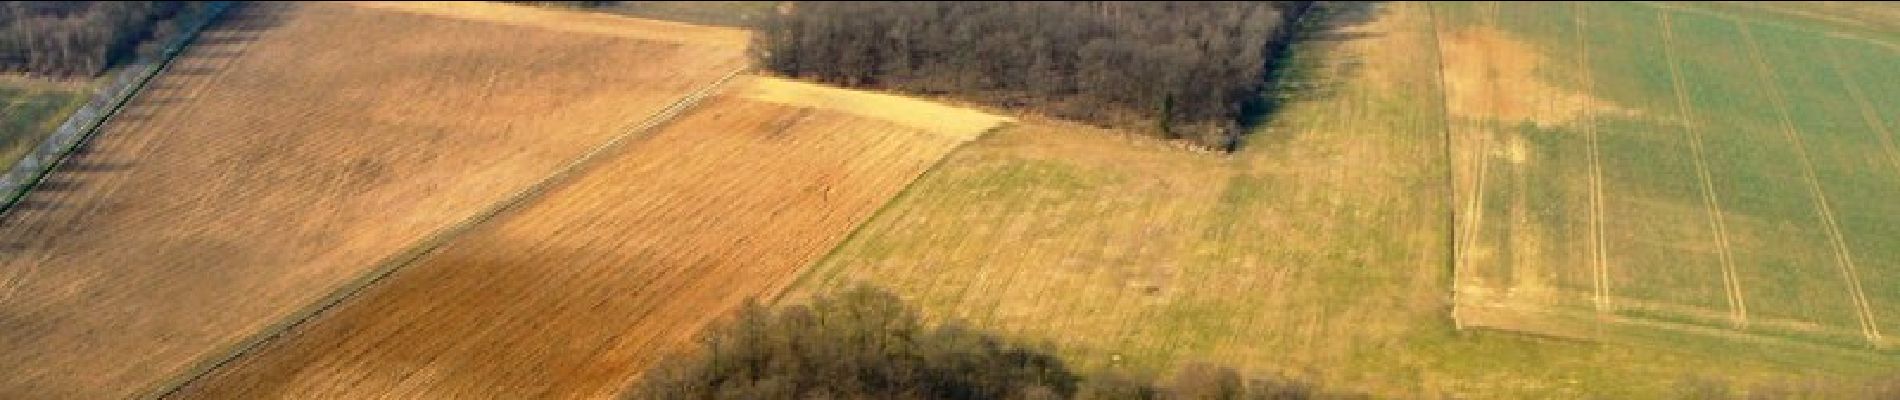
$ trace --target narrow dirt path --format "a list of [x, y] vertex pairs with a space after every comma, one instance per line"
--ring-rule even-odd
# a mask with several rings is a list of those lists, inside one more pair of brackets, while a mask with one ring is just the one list
[[1758, 45], [1746, 23], [1739, 20], [1734, 20], [1742, 32], [1743, 40], [1749, 47], [1750, 57], [1775, 107], [1784, 135], [1789, 139], [1800, 159], [1804, 176], [1833, 248], [1838, 265], [1847, 281], [1864, 334], [1873, 343], [1881, 343], [1881, 339], [1855, 267], [1853, 258], [1819, 180], [1812, 159], [1792, 122], [1788, 105], [1775, 79], [1774, 71], [1766, 62]]
[[1590, 65], [1586, 20], [1582, 3], [1576, 1], [1574, 13], [1580, 59], [1579, 71], [1582, 79], [1583, 103], [1581, 112], [1583, 128], [1589, 145], [1587, 153], [1590, 164], [1590, 175], [1589, 184], [1591, 193], [1590, 204], [1591, 211], [1590, 224], [1594, 278], [1594, 302], [1598, 311], [1608, 311], [1610, 306], [1607, 252], [1603, 229], [1605, 216], [1603, 205], [1602, 175], [1598, 139], [1596, 131], [1593, 76]]
[[1659, 12], [1663, 35], [1663, 46], [1665, 58], [1670, 72], [1679, 114], [1683, 121], [1683, 131], [1688, 138], [1705, 206], [1714, 235], [1722, 270], [1725, 290], [1733, 321], [1737, 329], [1747, 328], [1748, 320], [1746, 302], [1738, 279], [1720, 202], [1714, 191], [1712, 175], [1707, 163], [1693, 108], [1690, 103], [1674, 50], [1675, 44], [1669, 10]]
[[1445, 159], [1448, 164], [1446, 180], [1447, 186], [1447, 194], [1454, 196], [1445, 203], [1449, 222], [1447, 227], [1451, 229], [1446, 238], [1450, 250], [1451, 270], [1451, 318], [1456, 329], [1463, 330], [1463, 323], [1457, 311], [1461, 303], [1458, 296], [1459, 286], [1463, 281], [1464, 272], [1462, 239], [1459, 234], [1460, 220], [1457, 210], [1457, 195], [1456, 162], [1454, 132], [1451, 126], [1451, 114], [1448, 107], [1451, 101], [1445, 75], [1444, 48], [1440, 34], [1440, 24], [1436, 9], [1431, 2], [1424, 2], [1431, 25], [1432, 42], [1434, 47], [1433, 59], [1437, 69], [1437, 86], [1441, 96], [1439, 105], [1445, 143]]
[[[1484, 187], [1488, 172], [1489, 140], [1496, 122], [1480, 120], [1474, 123], [1479, 128], [1474, 132], [1476, 144], [1473, 160], [1475, 172], [1473, 186], [1466, 211], [1469, 217], [1463, 230], [1463, 238], [1457, 252], [1459, 261], [1457, 263], [1458, 268], [1469, 268], [1471, 250], [1475, 245], [1482, 222], [1484, 212]], [[1491, 2], [1485, 12], [1484, 25], [1495, 26], [1500, 7], [1500, 2]], [[1489, 102], [1495, 102], [1496, 94], [1496, 85], [1494, 80], [1487, 87], [1491, 89], [1484, 97]]]

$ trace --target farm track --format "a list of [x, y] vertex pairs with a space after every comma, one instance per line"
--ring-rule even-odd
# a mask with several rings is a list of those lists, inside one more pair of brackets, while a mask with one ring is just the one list
[[[1463, 234], [1464, 238], [1456, 254], [1460, 261], [1457, 264], [1459, 268], [1470, 268], [1470, 254], [1480, 236], [1479, 232], [1483, 221], [1485, 202], [1485, 186], [1490, 155], [1488, 145], [1498, 124], [1494, 121], [1473, 121], [1477, 127], [1476, 138], [1477, 144], [1474, 158], [1475, 170], [1472, 194], [1468, 200], [1467, 213], [1469, 217]], [[1501, 3], [1494, 1], [1490, 3], [1485, 15], [1485, 25], [1495, 26]], [[1495, 108], [1495, 100], [1499, 89], [1495, 80], [1490, 80], [1488, 87], [1489, 91], [1483, 94], [1489, 103]]]
[[1658, 12], [1663, 35], [1663, 52], [1671, 77], [1671, 81], [1678, 112], [1683, 120], [1683, 131], [1689, 140], [1693, 163], [1696, 168], [1700, 191], [1714, 235], [1716, 248], [1722, 270], [1725, 293], [1734, 325], [1737, 329], [1745, 328], [1749, 322], [1745, 298], [1737, 274], [1731, 246], [1725, 224], [1723, 210], [1714, 188], [1712, 174], [1708, 165], [1694, 109], [1690, 103], [1675, 51], [1675, 41], [1669, 11]]
[[1604, 231], [1604, 218], [1602, 177], [1595, 112], [1593, 75], [1589, 59], [1590, 50], [1585, 34], [1587, 26], [1582, 3], [1573, 3], [1580, 59], [1580, 71], [1584, 95], [1581, 113], [1582, 119], [1581, 123], [1588, 143], [1587, 153], [1590, 164], [1590, 175], [1589, 179], [1591, 215], [1590, 222], [1593, 273], [1594, 302], [1598, 311], [1606, 311], [1611, 307], [1606, 242]]
[[1450, 101], [1447, 84], [1442, 40], [1439, 33], [1440, 27], [1438, 12], [1431, 2], [1424, 2], [1428, 19], [1431, 26], [1431, 41], [1433, 45], [1433, 64], [1436, 70], [1436, 86], [1440, 95], [1438, 103], [1444, 138], [1444, 159], [1447, 164], [1445, 181], [1446, 193], [1454, 197], [1446, 201], [1447, 226], [1452, 228], [1453, 232], [1447, 232], [1446, 247], [1449, 255], [1450, 297], [1450, 317], [1455, 328], [1461, 330], [1465, 327], [1457, 311], [1461, 304], [1459, 298], [1460, 287], [1464, 282], [1463, 274], [1464, 266], [1459, 262], [1463, 250], [1459, 247], [1462, 243], [1456, 231], [1460, 220], [1456, 208], [1457, 181], [1456, 176], [1456, 144], [1454, 132], [1451, 127], [1452, 115], [1448, 108]]
[[[1618, 307], [1613, 314], [1623, 318], [1649, 318], [1670, 323], [1717, 327], [1725, 323], [1731, 324], [1731, 328], [1719, 328], [1740, 331], [1744, 329], [1733, 328], [1734, 316], [1733, 310], [1719, 307], [1711, 308], [1660, 301], [1638, 297], [1614, 296], [1609, 300]], [[1863, 335], [1857, 327], [1840, 327], [1819, 324], [1808, 320], [1784, 318], [1758, 317], [1749, 319], [1749, 328], [1766, 328], [1786, 331], [1813, 332], [1852, 336], [1859, 340]], [[1593, 308], [1583, 309], [1572, 307], [1528, 307], [1523, 305], [1500, 302], [1495, 304], [1483, 304], [1475, 307], [1505, 310], [1535, 311], [1540, 310], [1570, 310], [1581, 313], [1602, 314]], [[1557, 289], [1552, 292], [1560, 296], [1586, 297], [1592, 294], [1587, 289]], [[1641, 315], [1656, 314], [1668, 315], [1670, 318], [1653, 318]], [[1670, 321], [1677, 318], [1698, 321], [1694, 323]]]
[[[1486, 318], [1501, 319], [1509, 322], [1484, 324], [1488, 329], [1569, 340], [1602, 341], [1617, 341], [1619, 336], [1641, 341], [1646, 339], [1633, 339], [1632, 331], [1596, 329], [1599, 325], [1608, 324], [1660, 333], [1699, 335], [1755, 346], [1770, 346], [1781, 352], [1793, 352], [1823, 354], [1841, 359], [1887, 365], [1893, 362], [1885, 356], [1853, 348], [1822, 343], [1801, 336], [1813, 334], [1835, 334], [1861, 341], [1861, 334], [1845, 328], [1837, 329], [1802, 327], [1800, 321], [1774, 327], [1783, 330], [1776, 334], [1763, 334], [1701, 324], [1627, 315], [1598, 313], [1593, 310], [1550, 308], [1533, 308], [1501, 306], [1473, 310], [1480, 322]], [[1526, 325], [1526, 320], [1537, 321]]]
[[1776, 110], [1783, 133], [1793, 146], [1801, 162], [1804, 177], [1831, 244], [1840, 270], [1849, 285], [1850, 294], [1857, 309], [1856, 314], [1862, 327], [1863, 334], [1875, 345], [1883, 342], [1861, 285], [1851, 252], [1847, 245], [1819, 179], [1815, 167], [1798, 130], [1793, 124], [1788, 105], [1781, 92], [1773, 70], [1767, 63], [1746, 22], [1735, 19], [1749, 50], [1751, 59]]
[[1892, 133], [1878, 115], [1876, 109], [1861, 90], [1860, 86], [1847, 74], [1841, 64], [1838, 52], [1830, 42], [1823, 41], [1823, 50], [1833, 71], [1844, 84], [1850, 97], [1857, 105], [1868, 126], [1874, 130], [1890, 165], [1894, 168], [1896, 176], [1900, 176], [1900, 148], [1896, 148]]

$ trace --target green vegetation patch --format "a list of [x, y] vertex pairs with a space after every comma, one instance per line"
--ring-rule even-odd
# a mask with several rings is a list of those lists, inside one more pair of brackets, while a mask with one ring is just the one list
[[56, 129], [75, 110], [85, 102], [85, 93], [39, 88], [29, 89], [0, 87], [0, 165], [11, 166]]

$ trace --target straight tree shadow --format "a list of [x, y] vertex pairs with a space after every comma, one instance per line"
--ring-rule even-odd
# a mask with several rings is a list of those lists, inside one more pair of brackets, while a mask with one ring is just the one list
[[[260, 39], [266, 32], [282, 25], [288, 12], [298, 5], [273, 2], [241, 2], [231, 6], [221, 15], [205, 27], [189, 44], [176, 62], [195, 61], [216, 61], [238, 58], [245, 54], [248, 44]], [[189, 75], [203, 75], [215, 72], [217, 67], [201, 65], [175, 65], [167, 69], [167, 74]], [[227, 63], [213, 62], [210, 65], [222, 65]]]
[[216, 48], [231, 47], [251, 42], [257, 40], [260, 36], [254, 31], [229, 31], [227, 32], [208, 32], [204, 33], [193, 41], [193, 46], [201, 46], [209, 48]]
[[[1285, 140], [1286, 136], [1263, 131], [1279, 119], [1283, 106], [1293, 101], [1314, 101], [1332, 98], [1343, 84], [1359, 76], [1358, 67], [1367, 60], [1356, 58], [1337, 63], [1328, 63], [1340, 56], [1339, 51], [1348, 42], [1381, 37], [1385, 33], [1354, 31], [1350, 29], [1372, 22], [1387, 4], [1383, 2], [1319, 2], [1302, 19], [1292, 40], [1281, 48], [1268, 51], [1269, 59], [1263, 79], [1266, 83], [1261, 93], [1253, 100], [1241, 105], [1239, 134], [1232, 139], [1225, 150], [1231, 154], [1247, 143], [1259, 145]], [[1256, 137], [1263, 133], [1269, 137]]]
[[1385, 36], [1385, 33], [1361, 32], [1319, 32], [1304, 40], [1311, 42], [1341, 42], [1362, 39], [1375, 38]]
[[[22, 213], [28, 213], [52, 209], [51, 202], [40, 198], [32, 193], [28, 193], [6, 209], [0, 212], [0, 227], [9, 227], [19, 221]], [[15, 252], [24, 250], [28, 247], [27, 242], [30, 238], [8, 236], [0, 239], [0, 252]]]
[[5, 220], [10, 221], [14, 218], [13, 213], [20, 211], [38, 211], [51, 209], [52, 203], [39, 197], [29, 194], [16, 201], [7, 211], [7, 216]]
[[123, 171], [129, 169], [133, 164], [125, 162], [100, 162], [94, 161], [70, 162], [68, 164], [62, 165], [61, 169], [66, 172], [83, 174], [113, 172]]
[[218, 71], [218, 68], [211, 66], [190, 65], [192, 66], [176, 66], [168, 68], [165, 73], [178, 76], [198, 76], [209, 75]]
[[75, 190], [82, 186], [77, 180], [67, 178], [65, 179], [51, 179], [43, 180], [34, 186], [33, 190], [37, 192], [67, 192]]

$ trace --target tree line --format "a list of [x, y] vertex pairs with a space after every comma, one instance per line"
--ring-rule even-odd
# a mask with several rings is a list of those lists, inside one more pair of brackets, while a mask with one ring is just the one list
[[896, 296], [877, 289], [863, 287], [816, 299], [809, 304], [774, 310], [755, 305], [746, 306], [732, 321], [711, 331], [697, 351], [674, 356], [643, 376], [642, 383], [627, 395], [626, 399], [1217, 399], [1297, 399], [1337, 397], [1292, 380], [1246, 379], [1232, 369], [1196, 363], [1182, 369], [1165, 385], [1117, 375], [1084, 376], [1068, 368], [1061, 359], [1028, 345], [955, 324], [928, 326]]
[[141, 42], [167, 39], [183, 30], [176, 16], [206, 8], [205, 2], [167, 1], [0, 1], [0, 72], [66, 77], [96, 76], [125, 58], [137, 54]]
[[[953, 323], [930, 326], [899, 298], [876, 288], [860, 287], [848, 291], [818, 297], [807, 304], [771, 309], [753, 304], [745, 307], [729, 321], [709, 331], [698, 348], [669, 357], [644, 375], [640, 383], [625, 395], [624, 399], [1138, 399], [1273, 399], [1364, 398], [1356, 394], [1323, 389], [1298, 380], [1245, 377], [1231, 368], [1203, 363], [1188, 364], [1166, 379], [1139, 379], [1117, 374], [1081, 374], [1036, 346]], [[1676, 381], [1674, 388], [1678, 398], [1709, 399], [1746, 398], [1845, 398], [1900, 399], [1900, 375], [1886, 374], [1860, 381], [1820, 380], [1769, 381], [1740, 387], [1721, 377], [1689, 375]]]
[[921, 2], [797, 2], [766, 21], [755, 45], [764, 67], [781, 74], [847, 86], [886, 88], [931, 95], [947, 94], [997, 106], [1030, 108], [1045, 114], [1123, 128], [1136, 128], [1170, 139], [1187, 138], [1205, 146], [1233, 149], [1242, 115], [1260, 99], [1272, 61], [1293, 39], [1298, 20], [1313, 3], [1305, 1], [1232, 2], [991, 2], [925, 1]]

